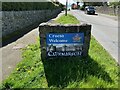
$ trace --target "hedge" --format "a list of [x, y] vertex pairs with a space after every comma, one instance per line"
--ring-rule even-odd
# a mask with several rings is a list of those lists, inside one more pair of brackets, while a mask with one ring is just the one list
[[60, 7], [54, 5], [53, 3], [49, 2], [3, 2], [2, 5], [2, 11], [20, 11], [33, 10], [41, 10], [52, 9], [50, 10], [55, 9]]

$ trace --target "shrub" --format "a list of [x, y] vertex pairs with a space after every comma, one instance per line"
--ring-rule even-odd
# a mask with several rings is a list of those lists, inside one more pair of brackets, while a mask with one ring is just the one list
[[49, 2], [3, 2], [2, 5], [2, 11], [20, 11], [33, 10], [44, 10], [49, 9], [50, 10], [54, 9], [59, 8], [59, 6], [55, 6], [53, 3]]

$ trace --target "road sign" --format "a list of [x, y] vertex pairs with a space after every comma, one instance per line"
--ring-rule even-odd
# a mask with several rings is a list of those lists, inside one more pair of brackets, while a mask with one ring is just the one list
[[47, 47], [46, 45], [47, 49], [47, 57], [51, 57], [66, 56], [82, 56], [83, 49], [84, 39], [84, 33], [48, 33], [46, 36], [46, 41]]

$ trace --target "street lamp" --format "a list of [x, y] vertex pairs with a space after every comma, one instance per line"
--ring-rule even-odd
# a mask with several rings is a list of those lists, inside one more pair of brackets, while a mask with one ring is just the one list
[[66, 0], [66, 5], [65, 16], [67, 16], [67, 10], [68, 6], [67, 8], [68, 4], [68, 0]]

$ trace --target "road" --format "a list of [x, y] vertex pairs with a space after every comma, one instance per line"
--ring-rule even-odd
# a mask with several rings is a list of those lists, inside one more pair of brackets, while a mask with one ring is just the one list
[[120, 44], [117, 44], [120, 43], [120, 41], [118, 42], [118, 20], [111, 17], [111, 18], [106, 16], [102, 16], [101, 14], [92, 15], [88, 15], [83, 12], [84, 11], [77, 10], [73, 10], [69, 12], [74, 15], [78, 20], [80, 20], [81, 23], [87, 23], [92, 25], [92, 34], [96, 39], [109, 53], [116, 61], [120, 63], [118, 56], [118, 49], [120, 48]]

